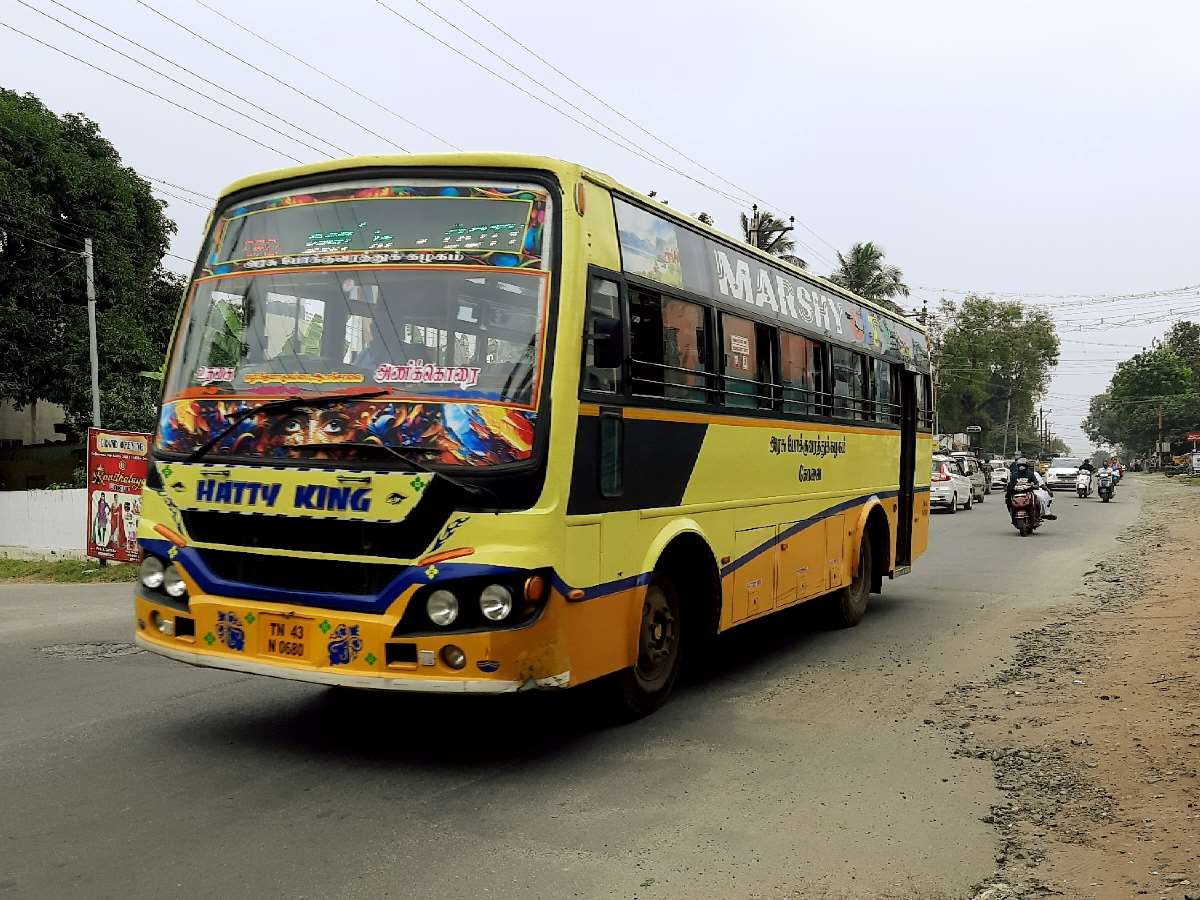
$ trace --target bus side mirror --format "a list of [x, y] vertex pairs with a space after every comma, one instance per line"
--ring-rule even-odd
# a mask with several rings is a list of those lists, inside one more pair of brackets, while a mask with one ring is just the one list
[[623, 338], [620, 319], [598, 317], [592, 320], [592, 365], [597, 368], [606, 369], [620, 368], [624, 359]]

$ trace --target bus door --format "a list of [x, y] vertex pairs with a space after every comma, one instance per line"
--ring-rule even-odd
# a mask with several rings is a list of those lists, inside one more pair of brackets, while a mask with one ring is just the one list
[[916, 379], [921, 376], [907, 370], [901, 370], [899, 481], [895, 570], [910, 566], [912, 561], [912, 540], [917, 421], [917, 400]]

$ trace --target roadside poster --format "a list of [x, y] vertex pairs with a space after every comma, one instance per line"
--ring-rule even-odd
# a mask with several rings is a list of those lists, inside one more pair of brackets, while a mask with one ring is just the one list
[[1186, 440], [1191, 442], [1195, 444], [1200, 441], [1200, 431], [1196, 431], [1192, 432], [1188, 432], [1186, 435]]
[[1193, 474], [1200, 475], [1200, 451], [1194, 451], [1191, 455], [1191, 468]]
[[147, 473], [150, 434], [89, 428], [87, 453], [87, 556], [94, 558], [125, 562], [139, 561], [141, 557], [136, 535], [141, 506], [141, 493]]

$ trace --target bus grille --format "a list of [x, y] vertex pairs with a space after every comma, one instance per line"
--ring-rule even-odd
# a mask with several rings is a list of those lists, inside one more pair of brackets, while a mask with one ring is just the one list
[[299, 557], [281, 557], [231, 551], [206, 550], [197, 551], [205, 565], [221, 580], [305, 593], [330, 593], [366, 596], [377, 596], [406, 568], [401, 565], [371, 564]]
[[427, 516], [409, 518], [400, 522], [364, 522], [294, 518], [279, 516], [251, 516], [233, 513], [194, 510], [182, 512], [184, 528], [193, 540], [203, 543], [216, 543], [251, 548], [264, 548], [300, 552], [316, 552], [412, 559], [419, 555], [435, 537], [444, 522], [433, 521]]

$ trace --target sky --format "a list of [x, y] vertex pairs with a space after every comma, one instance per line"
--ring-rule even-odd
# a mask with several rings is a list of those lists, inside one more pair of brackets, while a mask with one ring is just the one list
[[[167, 265], [184, 272], [197, 252], [209, 203], [168, 183], [214, 197], [226, 184], [254, 172], [345, 154], [462, 149], [525, 151], [575, 160], [692, 213], [708, 211], [722, 230], [737, 233], [737, 215], [752, 201], [797, 220], [798, 253], [821, 275], [832, 269], [836, 251], [864, 239], [881, 244], [913, 290], [910, 308], [973, 291], [1051, 307], [1059, 324], [1062, 358], [1044, 401], [1054, 431], [1078, 451], [1090, 445], [1079, 427], [1089, 396], [1103, 390], [1117, 362], [1147, 346], [1177, 318], [1200, 315], [1200, 286], [1196, 233], [1200, 180], [1197, 175], [1200, 5], [1189, 0], [1010, 2], [757, 2], [528, 0], [519, 5], [489, 0], [342, 0], [338, 3], [212, 0], [0, 0], [1, 21], [159, 95], [160, 99], [0, 27], [0, 86], [37, 95], [57, 113], [80, 112], [95, 120], [129, 166], [154, 179], [179, 227]], [[151, 72], [34, 11], [38, 8], [158, 69]], [[102, 30], [101, 25], [239, 95], [237, 99]], [[155, 13], [156, 9], [212, 42], [213, 47]], [[274, 43], [325, 73], [309, 68], [265, 42]], [[527, 46], [521, 48], [473, 9]]]

